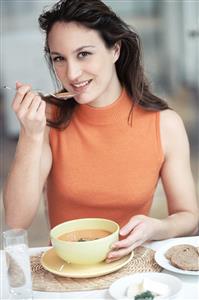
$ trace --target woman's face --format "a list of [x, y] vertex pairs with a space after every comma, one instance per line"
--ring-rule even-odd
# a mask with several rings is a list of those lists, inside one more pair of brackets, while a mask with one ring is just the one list
[[88, 104], [95, 107], [100, 107], [105, 106], [113, 102], [120, 95], [121, 87], [116, 72], [115, 63], [119, 56], [120, 48], [119, 44], [117, 44], [111, 49], [107, 49], [102, 39], [97, 31], [85, 27], [75, 22], [66, 23], [62, 22], [58, 22], [53, 25], [48, 37], [48, 45], [50, 50], [50, 54], [56, 74], [65, 89], [71, 92], [78, 93], [75, 97], [76, 101], [81, 104]]

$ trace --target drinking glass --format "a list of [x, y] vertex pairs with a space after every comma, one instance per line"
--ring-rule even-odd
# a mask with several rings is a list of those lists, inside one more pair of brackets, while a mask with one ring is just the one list
[[6, 267], [9, 287], [10, 299], [18, 299], [23, 300], [28, 299], [32, 299], [32, 284], [31, 275], [30, 260], [28, 250], [27, 230], [21, 229], [12, 229], [3, 232], [3, 243], [6, 259]]

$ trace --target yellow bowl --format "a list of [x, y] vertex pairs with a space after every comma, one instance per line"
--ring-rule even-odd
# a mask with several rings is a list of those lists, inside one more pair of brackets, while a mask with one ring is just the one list
[[[51, 241], [54, 248], [58, 256], [68, 263], [79, 264], [95, 264], [103, 261], [106, 257], [111, 248], [111, 245], [118, 240], [119, 236], [119, 225], [115, 222], [111, 220], [99, 218], [87, 218], [83, 219], [78, 219], [65, 222], [58, 225], [51, 229], [50, 234]], [[64, 234], [80, 230], [103, 230], [108, 231], [111, 233], [104, 237], [95, 240], [83, 241], [68, 241], [60, 240], [59, 237]]]

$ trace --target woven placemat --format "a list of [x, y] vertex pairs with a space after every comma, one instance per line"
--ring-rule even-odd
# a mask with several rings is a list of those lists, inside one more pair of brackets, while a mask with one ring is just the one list
[[33, 286], [33, 290], [51, 292], [81, 291], [86, 290], [103, 289], [107, 288], [111, 285], [113, 281], [122, 277], [123, 276], [139, 272], [161, 272], [162, 268], [155, 262], [154, 257], [155, 252], [151, 249], [140, 246], [134, 250], [134, 256], [130, 262], [119, 270], [107, 275], [91, 278], [76, 278], [62, 277], [51, 273], [44, 269], [40, 263], [40, 260], [42, 253], [36, 256], [31, 256], [31, 265]]

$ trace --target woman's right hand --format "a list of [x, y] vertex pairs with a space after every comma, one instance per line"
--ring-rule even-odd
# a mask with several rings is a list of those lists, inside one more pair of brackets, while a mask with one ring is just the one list
[[16, 87], [17, 92], [13, 100], [12, 107], [20, 123], [22, 132], [26, 135], [33, 138], [36, 137], [43, 136], [45, 130], [46, 124], [46, 116], [45, 112], [46, 108], [46, 104], [37, 93], [31, 90], [31, 86], [17, 82]]

